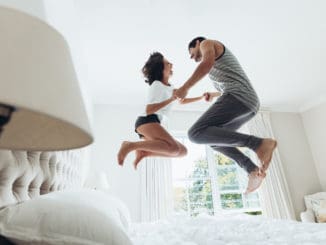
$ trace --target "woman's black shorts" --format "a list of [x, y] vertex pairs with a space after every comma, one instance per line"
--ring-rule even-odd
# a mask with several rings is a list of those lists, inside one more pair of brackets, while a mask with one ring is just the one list
[[160, 121], [157, 115], [158, 114], [149, 114], [151, 115], [143, 116], [139, 116], [136, 121], [135, 124], [135, 132], [140, 136], [138, 137], [143, 138], [144, 136], [138, 133], [137, 130], [138, 127], [144, 124], [151, 123], [160, 123]]

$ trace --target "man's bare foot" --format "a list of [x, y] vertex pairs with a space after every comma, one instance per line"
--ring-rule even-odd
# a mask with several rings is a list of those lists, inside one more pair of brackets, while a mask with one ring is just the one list
[[273, 139], [263, 139], [263, 140], [260, 146], [257, 148], [256, 153], [258, 157], [262, 164], [262, 171], [265, 172], [268, 168], [272, 158], [273, 152], [275, 149], [277, 145], [277, 141], [276, 141]]
[[124, 160], [127, 155], [130, 151], [131, 142], [125, 141], [123, 142], [122, 143], [120, 149], [117, 156], [118, 158], [118, 163], [119, 165], [123, 165]]
[[251, 172], [248, 177], [248, 184], [247, 188], [245, 192], [245, 194], [248, 194], [254, 191], [259, 188], [263, 180], [266, 175], [266, 173], [263, 177], [260, 169], [258, 169]]
[[147, 156], [147, 155], [146, 151], [138, 150], [136, 150], [136, 157], [133, 163], [135, 169], [137, 169], [137, 167], [139, 163], [143, 158]]

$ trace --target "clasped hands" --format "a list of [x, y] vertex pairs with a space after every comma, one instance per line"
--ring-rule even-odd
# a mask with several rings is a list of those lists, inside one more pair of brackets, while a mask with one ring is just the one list
[[[188, 93], [188, 89], [186, 87], [182, 86], [182, 87], [173, 90], [172, 98], [175, 99], [177, 99], [181, 101], [185, 99]], [[212, 101], [213, 97], [212, 93], [209, 92], [205, 92], [201, 97], [205, 99], [205, 101], [209, 102]]]

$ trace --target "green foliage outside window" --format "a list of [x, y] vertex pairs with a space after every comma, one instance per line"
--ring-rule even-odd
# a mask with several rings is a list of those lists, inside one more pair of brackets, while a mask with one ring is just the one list
[[[212, 215], [214, 210], [213, 206], [212, 195], [211, 182], [209, 178], [208, 164], [206, 159], [201, 158], [196, 161], [195, 166], [193, 172], [189, 174], [189, 179], [192, 180], [189, 184], [189, 204], [191, 212], [190, 214], [194, 216], [204, 211]], [[187, 203], [184, 201], [185, 205]]]
[[238, 209], [243, 208], [242, 195], [237, 193], [238, 194], [222, 194], [220, 195], [221, 199], [222, 207], [224, 209]]
[[[186, 187], [175, 188], [175, 200], [177, 200], [178, 205], [177, 210], [182, 210], [189, 213], [192, 217], [204, 212], [213, 215], [214, 211], [212, 192], [212, 187], [211, 178], [209, 172], [208, 163], [206, 158], [200, 158], [195, 161], [195, 164], [193, 170], [188, 176], [186, 183]], [[227, 210], [232, 210], [244, 208], [244, 203], [242, 195], [239, 191], [243, 186], [246, 181], [243, 176], [239, 176], [239, 170], [236, 162], [222, 154], [213, 153], [217, 174], [217, 183], [220, 194], [221, 208]], [[252, 202], [254, 207], [255, 205], [259, 207], [258, 195], [256, 194], [246, 201], [246, 206], [250, 207]], [[262, 214], [259, 210], [258, 212], [248, 212], [252, 214]]]

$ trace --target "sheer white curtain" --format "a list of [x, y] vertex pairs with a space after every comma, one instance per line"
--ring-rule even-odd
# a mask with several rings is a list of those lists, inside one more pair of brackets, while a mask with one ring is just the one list
[[[284, 219], [295, 219], [295, 215], [293, 205], [291, 199], [290, 193], [288, 187], [279, 153], [277, 147], [267, 172], [267, 175], [259, 191], [260, 198], [262, 203], [263, 215], [271, 218]], [[250, 133], [259, 137], [266, 138], [274, 138], [272, 129], [270, 121], [270, 112], [259, 112], [248, 124], [248, 126]]]
[[172, 176], [171, 159], [165, 158], [156, 157], [154, 158], [146, 158], [144, 162], [140, 165], [141, 175], [141, 221], [154, 221], [165, 218], [171, 213], [173, 208], [172, 189]]

